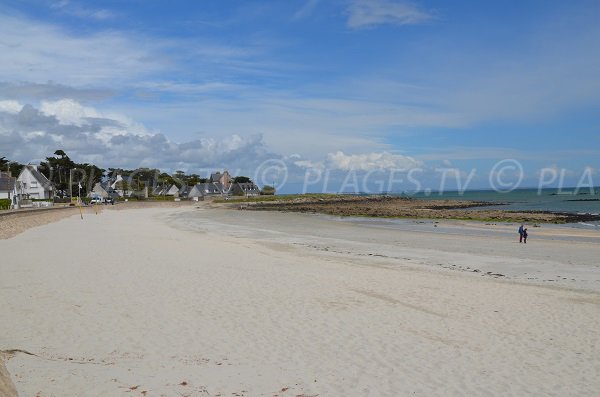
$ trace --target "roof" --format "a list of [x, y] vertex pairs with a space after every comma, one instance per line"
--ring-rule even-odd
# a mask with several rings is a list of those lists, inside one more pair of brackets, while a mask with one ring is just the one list
[[95, 188], [100, 188], [104, 190], [105, 192], [109, 193], [114, 192], [114, 190], [110, 185], [108, 182], [99, 182], [95, 184], [93, 190], [97, 189]]
[[223, 185], [219, 182], [208, 182], [206, 183], [199, 183], [193, 186], [190, 190], [189, 194], [193, 197], [193, 194], [207, 195], [216, 194], [220, 194], [227, 193]]
[[16, 180], [16, 178], [12, 177], [8, 177], [2, 176], [4, 177], [0, 177], [0, 191], [6, 192], [9, 191], [13, 191], [15, 186]]
[[153, 189], [152, 194], [155, 195], [161, 195], [163, 193], [164, 187], [165, 186], [157, 186]]
[[221, 178], [225, 175], [226, 175], [230, 178], [229, 172], [226, 169], [223, 173], [219, 172], [212, 173], [210, 176], [210, 181], [213, 182], [219, 182]]
[[219, 172], [215, 172], [210, 175], [210, 180], [213, 182], [218, 182], [223, 175]]
[[23, 168], [28, 170], [38, 182], [46, 189], [50, 188], [52, 187], [52, 183], [40, 172], [34, 166], [30, 165], [27, 165]]
[[245, 183], [239, 183], [235, 184], [237, 185], [243, 190], [259, 190], [258, 186], [252, 182], [249, 182]]

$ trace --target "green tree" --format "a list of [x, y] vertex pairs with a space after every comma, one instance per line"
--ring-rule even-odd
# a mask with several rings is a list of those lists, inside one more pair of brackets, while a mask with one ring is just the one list
[[252, 183], [252, 181], [249, 177], [243, 176], [235, 176], [237, 177], [233, 178], [233, 183]]
[[265, 185], [262, 190], [260, 194], [263, 195], [274, 195], [276, 191], [276, 190], [273, 186]]
[[0, 171], [3, 172], [10, 172], [13, 177], [18, 177], [24, 165], [17, 162], [11, 161], [7, 159], [4, 157], [0, 157]]
[[75, 164], [64, 151], [59, 149], [54, 152], [54, 155], [59, 157], [47, 157], [46, 162], [42, 162], [39, 169], [54, 185], [55, 189], [57, 195], [62, 198], [70, 194], [71, 188], [72, 186], [69, 185], [72, 169], [76, 168]]

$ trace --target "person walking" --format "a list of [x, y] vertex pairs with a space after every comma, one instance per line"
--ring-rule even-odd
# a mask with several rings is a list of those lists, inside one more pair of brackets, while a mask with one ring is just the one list
[[528, 232], [526, 227], [523, 231], [522, 238], [523, 236], [523, 243], [526, 244], [527, 242]]
[[521, 243], [523, 242], [524, 232], [524, 226], [525, 225], [521, 224], [518, 230], [519, 236], [520, 234], [519, 242]]

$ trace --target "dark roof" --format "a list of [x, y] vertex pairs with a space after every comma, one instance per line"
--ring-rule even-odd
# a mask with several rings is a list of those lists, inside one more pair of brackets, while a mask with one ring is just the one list
[[210, 179], [211, 182], [219, 182], [220, 178], [224, 175], [219, 172], [214, 172], [216, 173], [211, 174]]
[[96, 187], [98, 187], [102, 189], [106, 192], [109, 193], [114, 192], [114, 190], [110, 185], [108, 182], [99, 182], [94, 185], [94, 189], [96, 189]]
[[237, 185], [243, 190], [257, 190], [259, 189], [257, 185], [252, 182], [247, 182], [249, 183], [239, 183], [235, 184]]
[[223, 186], [220, 182], [210, 182], [206, 183], [199, 183], [194, 186], [199, 192], [200, 194], [204, 195], [217, 194], [221, 194], [226, 193], [226, 192]]
[[14, 187], [16, 182], [16, 178], [12, 177], [6, 177], [2, 176], [4, 177], [0, 177], [0, 191], [6, 192], [15, 190], [14, 189]]
[[161, 195], [164, 189], [164, 186], [161, 186], [159, 185], [155, 187], [152, 192], [153, 195]]

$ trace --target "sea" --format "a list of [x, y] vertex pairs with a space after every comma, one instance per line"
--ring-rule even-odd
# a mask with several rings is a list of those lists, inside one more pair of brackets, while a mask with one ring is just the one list
[[[464, 200], [490, 202], [496, 205], [479, 207], [477, 209], [496, 209], [520, 211], [548, 211], [562, 213], [591, 214], [596, 215], [600, 214], [600, 187], [580, 189], [571, 188], [555, 189], [516, 189], [509, 192], [500, 192], [492, 190], [466, 190], [462, 192], [456, 191], [403, 193], [399, 194], [417, 198], [431, 199]], [[600, 227], [600, 221], [586, 223], [582, 222], [578, 226], [596, 228]]]

